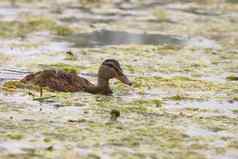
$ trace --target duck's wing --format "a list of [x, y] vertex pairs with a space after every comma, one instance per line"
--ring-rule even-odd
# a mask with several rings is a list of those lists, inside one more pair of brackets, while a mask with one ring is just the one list
[[59, 71], [57, 74], [59, 80], [60, 78], [60, 81], [64, 81], [65, 82], [61, 83], [61, 87], [63, 84], [64, 90], [71, 92], [81, 91], [85, 91], [86, 88], [90, 86], [93, 86], [93, 84], [91, 83], [86, 79], [77, 75], [76, 73], [66, 73], [62, 71]]
[[22, 82], [27, 83], [31, 83], [40, 85], [45, 86], [43, 85], [47, 82], [46, 81], [52, 78], [56, 78], [56, 71], [54, 70], [43, 70], [45, 71], [40, 71], [35, 73], [31, 73], [31, 74], [25, 76], [21, 81]]
[[58, 90], [63, 89], [58, 87], [60, 86], [59, 83], [60, 82], [57, 78], [57, 72], [54, 70], [45, 70], [41, 71], [27, 75], [20, 81], [24, 83], [37, 85], [43, 87], [49, 87], [51, 89]]
[[89, 81], [85, 79], [78, 76], [77, 75], [76, 73], [68, 73], [63, 71], [49, 70], [45, 70], [36, 73], [30, 74], [24, 77], [21, 81], [25, 83], [29, 83], [41, 86], [42, 87], [47, 87], [54, 90], [58, 91], [71, 92], [80, 91], [82, 90], [83, 91], [86, 86], [87, 88], [87, 85], [92, 85]]

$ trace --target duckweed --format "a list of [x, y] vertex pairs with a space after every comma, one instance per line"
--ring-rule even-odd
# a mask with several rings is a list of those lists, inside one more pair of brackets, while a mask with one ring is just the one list
[[232, 111], [235, 113], [238, 114], [238, 109], [236, 109]]
[[175, 95], [177, 96], [168, 97], [168, 99], [180, 101], [181, 100], [187, 99], [186, 98], [179, 95]]
[[220, 89], [219, 85], [215, 84], [214, 84], [211, 82], [200, 80], [193, 79], [186, 77], [178, 76], [176, 77], [169, 78], [155, 77], [141, 77], [135, 78], [135, 82], [134, 86], [137, 88], [145, 87], [149, 88], [158, 87], [169, 87], [175, 89], [179, 88], [184, 89], [192, 89], [193, 91], [200, 90], [216, 90]]
[[228, 143], [228, 147], [232, 147], [233, 148], [238, 149], [238, 141], [233, 141], [235, 140], [231, 141], [232, 142]]
[[[29, 87], [15, 81], [4, 82], [0, 94], [0, 126], [0, 141], [0, 158], [57, 158], [62, 159], [85, 158], [131, 158], [135, 159], [154, 158], [166, 159], [170, 158], [203, 159], [214, 157], [229, 158], [229, 151], [236, 153], [237, 145], [237, 110], [232, 108], [237, 104], [238, 87], [234, 78], [224, 78], [224, 75], [234, 73], [237, 69], [237, 42], [236, 33], [238, 28], [236, 23], [237, 15], [233, 14], [236, 5], [230, 6], [234, 9], [222, 14], [213, 13], [220, 11], [206, 10], [192, 2], [188, 3], [162, 5], [158, 7], [148, 1], [139, 1], [121, 2], [99, 8], [98, 1], [89, 2], [85, 5], [70, 1], [58, 2], [65, 14], [57, 14], [53, 13], [55, 3], [49, 4], [49, 1], [43, 0], [33, 7], [27, 9], [38, 15], [48, 15], [37, 17], [25, 17], [21, 9], [29, 4], [21, 4], [24, 0], [18, 0], [19, 5], [17, 9], [17, 20], [11, 15], [12, 21], [0, 21], [0, 35], [3, 42], [3, 55], [0, 59], [1, 67], [5, 67], [5, 62], [11, 66], [28, 69], [32, 71], [52, 68], [72, 72], [96, 73], [99, 65], [105, 58], [115, 58], [121, 62], [123, 69], [133, 83], [131, 88], [121, 83], [112, 81], [113, 96], [94, 95], [82, 92], [72, 93], [53, 92], [44, 88], [43, 96], [40, 98], [40, 88]], [[51, 48], [47, 45], [48, 41], [58, 42], [58, 36], [31, 37], [30, 33], [40, 31], [47, 31], [56, 35], [65, 36], [77, 32], [72, 26], [85, 27], [85, 30], [76, 30], [80, 32], [104, 29], [115, 30], [121, 30], [129, 32], [164, 34], [179, 38], [184, 43], [176, 45], [168, 44], [149, 45], [137, 44], [107, 46], [91, 48], [80, 48], [76, 46], [65, 46], [59, 48]], [[25, 154], [9, 154], [7, 145], [12, 143], [19, 143], [19, 149]], [[113, 109], [120, 111], [120, 117], [114, 122], [110, 122], [110, 113]], [[207, 50], [204, 46], [203, 39], [219, 44], [222, 49], [210, 46]], [[86, 20], [82, 19], [71, 22], [61, 20], [72, 16], [76, 19], [82, 15], [87, 14]], [[24, 52], [24, 57], [16, 54], [23, 49], [33, 50], [31, 56]], [[72, 47], [77, 56], [61, 55]], [[44, 55], [34, 54], [34, 49], [43, 48]], [[204, 37], [195, 44], [189, 42], [198, 36]], [[100, 17], [107, 19], [105, 23], [97, 22]], [[194, 8], [200, 8], [196, 13], [189, 11]], [[43, 99], [54, 96], [52, 99], [32, 101], [36, 99]], [[3, 12], [0, 17], [8, 18]], [[9, 38], [22, 37], [15, 39], [9, 42]], [[175, 23], [168, 23], [171, 17]], [[220, 106], [210, 107], [209, 103]], [[76, 152], [71, 155], [65, 152]], [[63, 36], [59, 40], [66, 41]], [[43, 37], [44, 45], [40, 44]], [[80, 7], [90, 7], [90, 9], [82, 8]], [[146, 6], [146, 12], [142, 11]], [[93, 80], [97, 78], [89, 76]], [[11, 56], [13, 51], [15, 57]], [[121, 22], [125, 17], [126, 21]], [[23, 62], [19, 62], [23, 58]]]
[[154, 9], [153, 14], [156, 18], [159, 18], [157, 19], [163, 21], [168, 20], [169, 16], [166, 10], [162, 8], [158, 7]]
[[12, 133], [8, 133], [7, 132], [6, 137], [14, 140], [20, 140], [24, 137], [23, 134], [22, 134], [18, 132], [10, 132]]
[[238, 97], [234, 97], [233, 100], [238, 101]]
[[10, 60], [12, 58], [10, 56], [0, 52], [1, 57], [0, 60], [0, 64], [6, 63], [5, 62]]
[[[31, 85], [25, 84], [20, 81], [8, 81], [4, 82], [2, 89], [5, 91], [14, 92], [18, 89], [25, 89], [34, 90], [38, 92], [40, 92], [41, 88], [39, 86], [35, 85]], [[44, 89], [46, 89], [45, 87]], [[33, 93], [32, 95], [34, 95]]]
[[2, 89], [6, 91], [16, 91], [17, 88], [24, 88], [23, 82], [22, 84], [20, 81], [8, 81], [4, 83]]
[[58, 24], [54, 21], [45, 17], [27, 17], [25, 21], [24, 22], [14, 21], [1, 21], [0, 24], [0, 36], [5, 37], [20, 37], [25, 36], [25, 35], [34, 31], [42, 31], [47, 30], [52, 31], [52, 32], [62, 36], [71, 34], [73, 32], [72, 29], [69, 28]]
[[150, 99], [148, 100], [136, 100], [129, 104], [135, 105], [148, 106], [152, 107], [150, 106], [161, 107], [163, 103], [160, 99]]
[[66, 54], [65, 60], [70, 60], [74, 61], [77, 60], [77, 56], [73, 53], [71, 51], [67, 51]]
[[170, 100], [180, 101], [189, 100], [201, 100], [201, 99], [197, 97], [193, 97], [181, 95], [176, 95], [174, 96], [166, 97], [163, 99]]
[[63, 70], [63, 71], [71, 73], [79, 73], [81, 69], [81, 67], [79, 66], [74, 66], [69, 64], [61, 63], [55, 63], [57, 64], [53, 64], [44, 66], [45, 67], [47, 67], [51, 69]]
[[229, 76], [225, 78], [228, 80], [233, 81], [238, 81], [238, 77], [236, 76]]

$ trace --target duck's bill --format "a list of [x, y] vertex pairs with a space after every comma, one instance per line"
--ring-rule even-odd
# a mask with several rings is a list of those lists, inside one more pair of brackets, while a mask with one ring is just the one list
[[118, 81], [119, 80], [125, 84], [131, 86], [132, 84], [132, 82], [127, 78], [128, 77], [124, 75], [120, 75], [118, 76], [117, 77]]

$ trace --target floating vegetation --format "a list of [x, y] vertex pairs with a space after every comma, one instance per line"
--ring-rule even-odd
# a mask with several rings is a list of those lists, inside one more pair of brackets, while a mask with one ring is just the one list
[[176, 96], [173, 96], [165, 98], [166, 99], [168, 99], [178, 101], [191, 99], [195, 99], [193, 98], [191, 98], [179, 95], [174, 95]]
[[78, 0], [83, 7], [87, 8], [91, 8], [94, 7], [92, 8], [102, 6], [103, 4], [106, 5], [104, 4], [109, 3], [112, 1], [110, 0]]
[[55, 97], [57, 96], [43, 96], [41, 97], [34, 97], [33, 100], [42, 102], [43, 101], [54, 98]]
[[10, 60], [12, 58], [8, 55], [4, 55], [6, 54], [0, 52], [1, 57], [0, 60], [0, 66], [2, 63], [6, 63], [5, 62]]
[[[237, 116], [238, 87], [236, 74], [238, 63], [237, 45], [238, 17], [236, 4], [227, 0], [224, 5], [216, 0], [188, 1], [182, 1], [178, 4], [169, 1], [121, 0], [117, 1], [105, 0], [72, 0], [58, 1], [16, 0], [15, 6], [11, 6], [8, 0], [1, 0], [0, 5], [0, 36], [1, 40], [0, 53], [0, 74], [1, 78], [0, 103], [0, 158], [33, 158], [37, 159], [46, 158], [74, 159], [79, 158], [101, 158], [130, 159], [159, 158], [163, 159], [172, 158], [200, 159], [215, 158], [236, 158], [238, 146], [237, 141], [238, 127]], [[20, 79], [30, 71], [53, 69], [80, 74], [91, 81], [96, 82], [96, 73], [101, 62], [108, 58], [114, 58], [121, 62], [123, 69], [134, 84], [130, 86], [125, 86], [116, 80], [111, 80], [114, 94], [110, 96], [94, 95], [83, 92], [68, 93], [53, 91], [48, 89], [30, 85], [26, 85], [18, 81], [7, 81], [6, 77]], [[21, 73], [5, 71], [9, 68], [15, 70], [27, 70]]]
[[176, 77], [171, 78], [153, 77], [143, 77], [135, 78], [135, 82], [134, 86], [137, 88], [141, 88], [141, 87], [145, 88], [145, 87], [149, 88], [158, 87], [169, 87], [174, 89], [178, 88], [196, 90], [215, 90], [220, 89], [218, 85], [211, 82], [200, 80], [193, 79], [186, 77], [178, 76]]
[[81, 68], [80, 66], [76, 66], [68, 64], [62, 63], [55, 63], [57, 64], [45, 65], [40, 66], [44, 68], [51, 69], [62, 70], [69, 73], [79, 73], [81, 69]]
[[163, 103], [160, 99], [150, 99], [146, 100], [136, 100], [129, 104], [140, 106], [142, 106], [147, 107], [145, 106], [151, 107], [155, 106], [156, 107], [160, 107], [164, 104]]
[[61, 25], [57, 24], [54, 20], [44, 17], [28, 17], [24, 19], [26, 20], [24, 21], [0, 21], [0, 36], [5, 37], [21, 37], [25, 36], [29, 33], [36, 31], [48, 31], [48, 30], [58, 35], [63, 36], [71, 34], [74, 31], [68, 27]]
[[238, 81], [238, 76], [230, 76], [226, 77], [227, 80], [234, 81]]
[[71, 51], [67, 51], [66, 54], [65, 60], [70, 60], [74, 61], [77, 60], [77, 56], [72, 52]]
[[165, 21], [169, 19], [168, 10], [167, 12], [164, 8], [158, 7], [154, 9], [153, 14], [157, 19], [161, 21]]
[[20, 88], [24, 88], [24, 84], [19, 81], [8, 81], [4, 83], [2, 89], [5, 91], [16, 91], [16, 89]]
[[226, 2], [231, 3], [238, 3], [238, 0], [226, 0]]
[[110, 113], [111, 117], [111, 119], [110, 117], [111, 121], [116, 121], [119, 116], [120, 118], [120, 111], [113, 109], [113, 111], [112, 109]]
[[21, 140], [24, 136], [24, 135], [18, 132], [10, 132], [6, 134], [6, 137], [14, 140]]
[[236, 97], [234, 97], [233, 100], [238, 101], [238, 96]]

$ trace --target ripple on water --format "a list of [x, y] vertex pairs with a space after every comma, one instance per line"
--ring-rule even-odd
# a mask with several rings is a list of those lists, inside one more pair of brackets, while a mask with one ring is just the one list
[[[8, 55], [15, 56], [16, 56], [19, 58], [26, 58], [28, 57], [40, 55], [45, 53], [54, 52], [64, 51], [68, 50], [69, 46], [69, 43], [65, 42], [55, 42], [53, 41], [45, 43], [45, 44], [34, 47], [25, 47], [24, 44], [28, 42], [21, 42], [17, 40], [4, 40], [0, 49], [0, 51]], [[12, 46], [13, 44], [17, 46]]]
[[199, 49], [221, 49], [221, 47], [216, 41], [209, 39], [206, 38], [201, 36], [197, 36], [199, 37], [194, 37], [188, 38], [186, 44], [188, 47]]
[[238, 108], [238, 102], [234, 102], [232, 103], [225, 101], [210, 101], [212, 100], [206, 101], [198, 101], [194, 100], [192, 101], [188, 100], [186, 101], [173, 101], [167, 102], [166, 107], [169, 108], [192, 108], [209, 109], [213, 109], [223, 111], [231, 111]]

